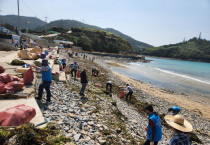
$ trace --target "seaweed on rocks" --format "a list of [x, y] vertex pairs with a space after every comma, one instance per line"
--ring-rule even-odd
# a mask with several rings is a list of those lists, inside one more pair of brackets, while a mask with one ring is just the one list
[[58, 125], [54, 122], [50, 122], [52, 123], [48, 123], [46, 127], [42, 128], [38, 128], [36, 127], [32, 124], [28, 124], [17, 127], [13, 129], [1, 129], [0, 132], [0, 144], [7, 145], [15, 144], [18, 145], [43, 145], [60, 144], [64, 144], [68, 142], [71, 142], [71, 139], [64, 136], [60, 130], [59, 131]]
[[21, 61], [17, 59], [13, 59], [15, 60], [12, 60], [11, 65], [15, 65], [20, 66], [27, 64], [23, 61]]

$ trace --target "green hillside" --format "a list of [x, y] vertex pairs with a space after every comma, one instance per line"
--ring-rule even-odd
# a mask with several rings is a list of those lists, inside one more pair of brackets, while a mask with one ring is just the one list
[[163, 57], [174, 58], [186, 60], [192, 60], [201, 61], [210, 62], [210, 41], [207, 40], [194, 37], [188, 41], [175, 44], [166, 45], [158, 47], [153, 47], [145, 49], [142, 53], [142, 54], [154, 56]]
[[74, 42], [74, 44], [83, 48], [83, 50], [88, 51], [106, 52], [109, 53], [131, 53], [132, 51], [131, 45], [124, 39], [114, 34], [106, 32], [107, 31], [98, 30], [90, 28], [83, 28], [75, 27], [77, 28], [72, 28], [72, 33], [68, 34], [69, 33], [64, 33], [58, 37], [60, 38], [58, 39], [66, 39], [66, 40]]
[[143, 49], [147, 48], [152, 47], [151, 45], [138, 41], [134, 39], [129, 36], [122, 33], [114, 29], [110, 28], [101, 28], [96, 26], [85, 24], [75, 20], [55, 20], [57, 21], [53, 21], [43, 26], [37, 27], [36, 30], [45, 30], [46, 28], [49, 29], [53, 27], [64, 27], [62, 28], [70, 29], [74, 27], [83, 27], [96, 29], [105, 31], [118, 35], [128, 41], [131, 45], [134, 52], [138, 52], [142, 50]]

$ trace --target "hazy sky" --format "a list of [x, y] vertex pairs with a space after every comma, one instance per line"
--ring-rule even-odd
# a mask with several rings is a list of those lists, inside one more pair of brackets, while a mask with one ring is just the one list
[[[185, 38], [187, 40], [195, 36], [198, 37], [200, 32], [202, 33], [202, 38], [210, 40], [210, 0], [20, 0], [20, 15], [25, 16], [35, 16], [43, 20], [46, 15], [48, 17], [47, 22], [60, 19], [72, 19], [87, 23], [88, 24], [99, 26], [105, 28], [113, 28], [122, 32], [140, 41], [156, 46], [180, 42]], [[0, 15], [17, 14], [17, 0], [0, 0]]]

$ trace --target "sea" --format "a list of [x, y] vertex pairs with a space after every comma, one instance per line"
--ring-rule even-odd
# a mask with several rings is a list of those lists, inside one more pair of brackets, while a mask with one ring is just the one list
[[151, 60], [153, 60], [152, 61], [148, 63], [136, 62], [125, 63], [119, 64], [126, 67], [120, 67], [110, 66], [110, 69], [117, 72], [125, 75], [136, 80], [138, 80], [159, 88], [171, 90], [189, 95], [199, 96], [206, 97], [210, 98], [210, 63], [200, 62], [186, 61], [160, 58], [156, 58], [146, 57], [146, 59]]

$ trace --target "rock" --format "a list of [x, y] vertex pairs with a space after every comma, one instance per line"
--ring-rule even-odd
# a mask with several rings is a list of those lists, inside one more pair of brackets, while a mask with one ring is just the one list
[[94, 123], [95, 122], [91, 121], [87, 123], [90, 125], [93, 125]]
[[106, 140], [99, 140], [99, 143], [102, 144], [106, 143]]
[[90, 141], [91, 139], [88, 135], [85, 139], [85, 141]]
[[69, 131], [69, 127], [64, 127], [65, 132], [66, 131]]
[[82, 130], [80, 133], [84, 135], [87, 135], [89, 133], [86, 131]]
[[75, 117], [75, 114], [71, 113], [68, 114], [68, 115], [73, 118]]
[[122, 131], [121, 128], [117, 128], [116, 132], [119, 133], [123, 132]]
[[76, 134], [75, 136], [74, 134], [74, 139], [76, 142], [80, 139], [81, 135], [82, 134]]

